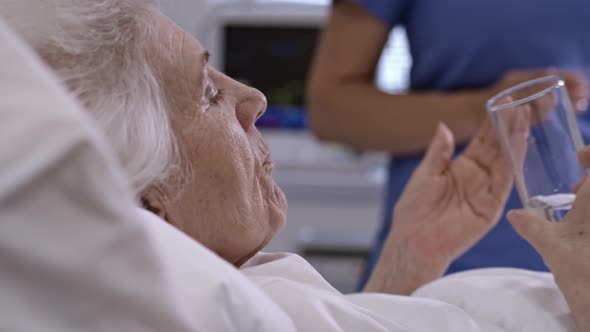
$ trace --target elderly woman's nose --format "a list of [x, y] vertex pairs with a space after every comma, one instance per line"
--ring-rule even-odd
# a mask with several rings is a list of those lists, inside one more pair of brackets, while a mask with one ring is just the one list
[[258, 118], [266, 111], [267, 105], [267, 101], [265, 95], [257, 89], [247, 87], [239, 99], [236, 108], [237, 117], [243, 128], [247, 130], [253, 128]]

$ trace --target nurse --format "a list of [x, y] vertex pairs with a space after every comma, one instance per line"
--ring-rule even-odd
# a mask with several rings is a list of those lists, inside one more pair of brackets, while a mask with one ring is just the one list
[[[312, 129], [320, 139], [343, 142], [359, 149], [377, 149], [391, 153], [384, 220], [369, 261], [367, 275], [379, 257], [385, 237], [389, 231], [393, 207], [419, 161], [439, 122], [445, 122], [453, 131], [458, 148], [472, 137], [487, 115], [484, 106], [487, 99], [501, 90], [527, 80], [550, 74], [557, 74], [564, 78], [577, 112], [583, 112], [588, 106], [588, 83], [582, 72], [590, 63], [590, 46], [587, 36], [590, 25], [590, 2], [582, 0], [475, 1], [463, 0], [336, 0], [318, 49], [309, 84], [310, 121]], [[539, 270], [547, 269], [540, 256], [503, 220], [486, 237], [452, 264], [447, 272], [456, 272], [468, 269], [505, 266]], [[378, 61], [391, 29], [396, 26], [403, 26], [407, 32], [413, 63], [410, 75], [410, 86], [407, 94], [391, 95], [379, 91], [374, 85], [374, 75]], [[585, 139], [590, 138], [590, 116], [582, 115], [580, 122]], [[522, 207], [514, 191], [505, 210]]]

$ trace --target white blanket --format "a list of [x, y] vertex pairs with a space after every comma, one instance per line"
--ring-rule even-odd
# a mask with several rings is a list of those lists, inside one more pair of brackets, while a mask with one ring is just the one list
[[546, 332], [575, 331], [575, 325], [568, 306], [562, 294], [557, 287], [551, 274], [506, 268], [507, 269], [483, 269], [454, 274], [427, 285], [416, 291], [414, 296], [440, 300], [458, 306], [466, 312], [482, 326], [484, 331]]
[[343, 295], [331, 286], [301, 257], [291, 254], [259, 254], [242, 268], [242, 272], [269, 295], [292, 319], [299, 331], [319, 331], [330, 332], [361, 331], [368, 332], [375, 331], [498, 332], [551, 332], [574, 331], [573, 322], [566, 303], [549, 274], [510, 269], [499, 269], [481, 270], [453, 275], [420, 288], [412, 297], [407, 297], [378, 294], [359, 294]]

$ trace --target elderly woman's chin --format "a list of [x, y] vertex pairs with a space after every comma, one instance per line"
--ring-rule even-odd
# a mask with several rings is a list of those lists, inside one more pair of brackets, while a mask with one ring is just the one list
[[265, 197], [267, 208], [268, 223], [262, 222], [265, 224], [264, 228], [268, 227], [264, 233], [266, 233], [262, 241], [258, 242], [257, 247], [250, 251], [246, 255], [230, 262], [239, 268], [264, 248], [273, 238], [284, 225], [286, 221], [287, 201], [284, 193], [280, 187], [276, 183], [269, 174], [265, 182], [267, 182], [270, 189]]
[[269, 221], [272, 231], [269, 241], [284, 225], [286, 220], [287, 208], [288, 205], [286, 197], [283, 191], [272, 176], [272, 170], [270, 170], [264, 177], [263, 181], [267, 183], [266, 187], [268, 188], [266, 195]]
[[287, 206], [288, 206], [286, 197], [283, 191], [279, 186], [273, 179], [272, 182], [273, 186], [272, 195], [272, 199], [271, 208], [272, 206], [271, 214], [271, 218], [276, 218], [278, 225], [279, 230], [284, 224], [286, 220]]

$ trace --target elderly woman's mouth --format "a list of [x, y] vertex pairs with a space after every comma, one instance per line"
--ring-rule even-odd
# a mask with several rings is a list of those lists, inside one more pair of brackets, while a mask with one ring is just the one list
[[268, 154], [263, 163], [263, 168], [267, 171], [271, 173], [274, 167], [274, 163], [271, 157], [270, 158], [270, 154]]

